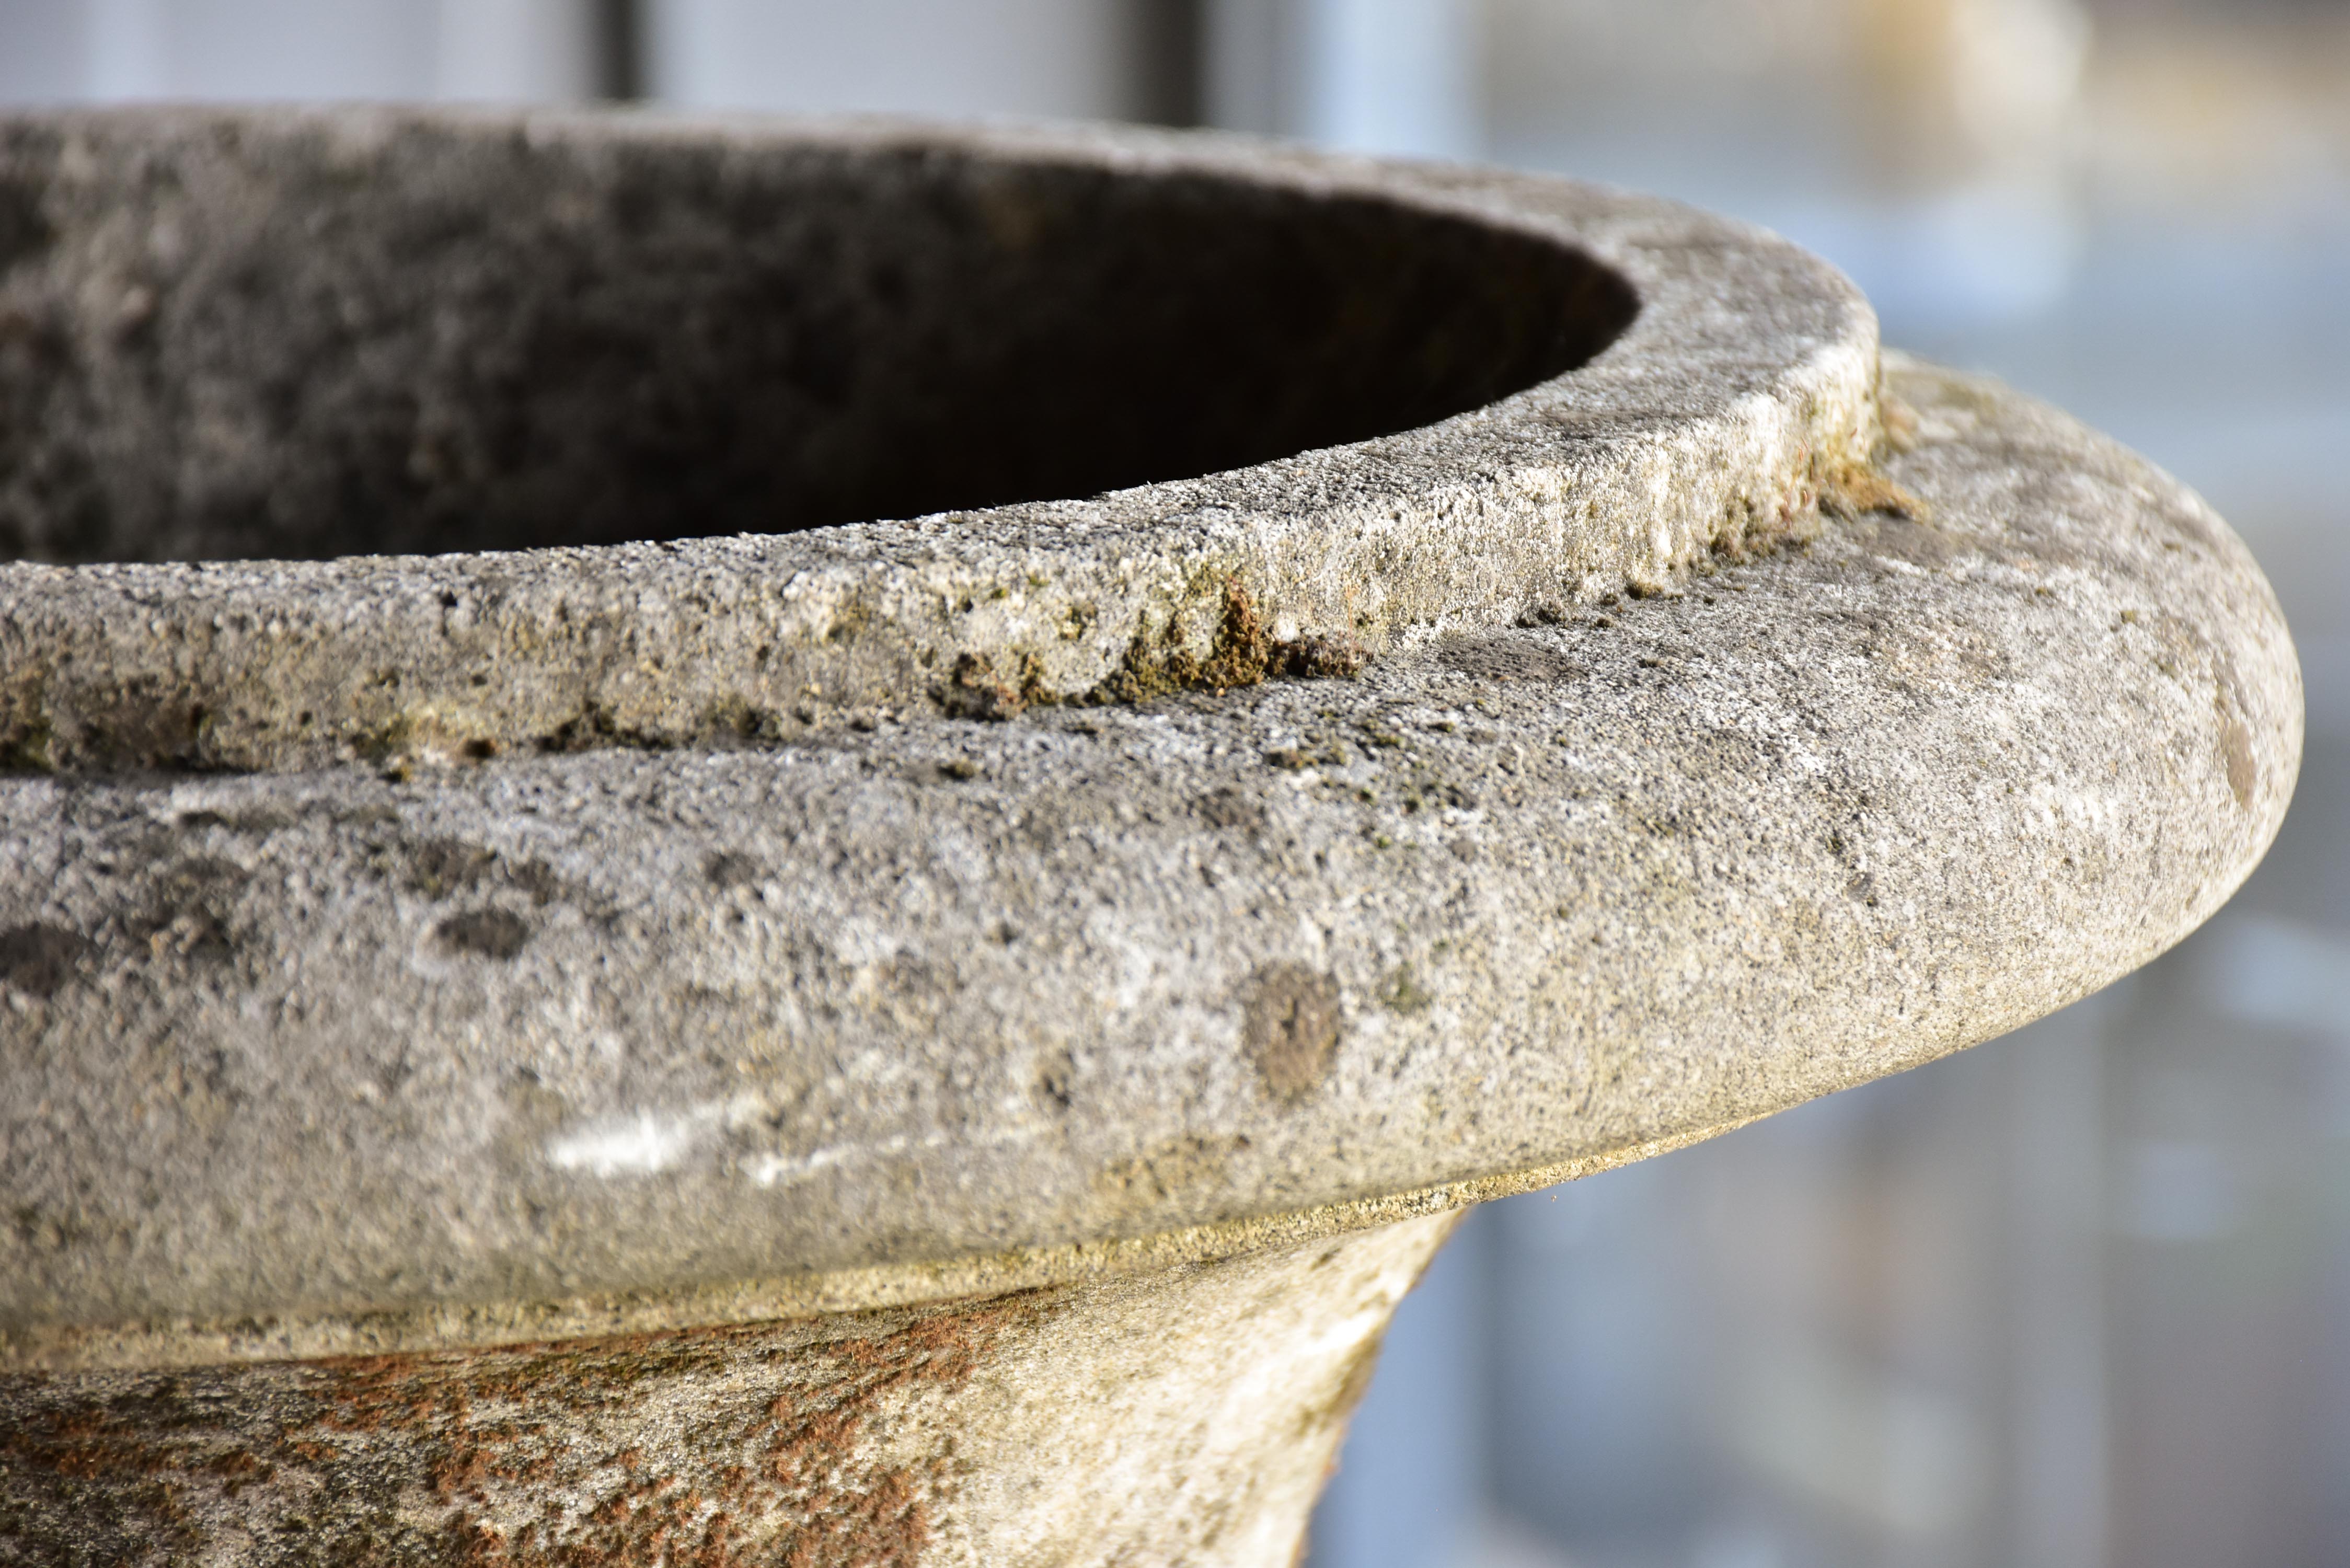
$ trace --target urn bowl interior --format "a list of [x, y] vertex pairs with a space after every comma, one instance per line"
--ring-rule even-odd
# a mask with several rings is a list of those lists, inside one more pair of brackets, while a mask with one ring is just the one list
[[1484, 404], [1583, 363], [1623, 331], [1638, 304], [1620, 276], [1558, 240], [1370, 195], [1283, 186], [1202, 171], [993, 155], [906, 136], [868, 140], [685, 139], [650, 129], [541, 138], [518, 123], [391, 122], [366, 136], [299, 117], [182, 116], [0, 123], [0, 559], [75, 562], [430, 554], [764, 533], [1060, 497], [1225, 470], [1422, 425]]

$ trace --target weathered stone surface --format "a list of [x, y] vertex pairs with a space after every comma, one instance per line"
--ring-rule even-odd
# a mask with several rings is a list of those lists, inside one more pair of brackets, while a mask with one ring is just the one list
[[[1268, 667], [1505, 617], [1541, 594], [1587, 597], [1807, 524], [1820, 486], [1846, 483], [1875, 441], [1875, 324], [1858, 293], [1817, 259], [1749, 229], [1656, 200], [1501, 172], [1385, 166], [1148, 131], [923, 131], [889, 124], [682, 124], [608, 116], [504, 122], [341, 110], [331, 116], [177, 113], [47, 117], [0, 128], [0, 192], [38, 218], [0, 287], [16, 348], [1, 353], [0, 553], [57, 560], [299, 556], [612, 542], [590, 551], [0, 571], [0, 754], [66, 772], [145, 764], [276, 768], [521, 749], [774, 739], [889, 711], [1006, 713], [1030, 702], [1245, 683]], [[1001, 500], [1033, 504], [798, 534], [785, 529]]]
[[0, 1557], [12, 1563], [414, 1565], [795, 1564], [1288, 1563], [1349, 1411], [1364, 1387], [1388, 1317], [1452, 1222], [1441, 1214], [1348, 1236], [1154, 1272], [948, 1305], [467, 1352], [54, 1376], [0, 1373]]
[[[891, 1529], [971, 1561], [1054, 1561], [1072, 1510], [1147, 1470], [1160, 1500], [1082, 1552], [1278, 1562], [1289, 1550], [1355, 1356], [1455, 1206], [1650, 1154], [2014, 1028], [2143, 963], [2219, 906], [2274, 836], [2300, 755], [2300, 677], [2272, 594], [2226, 525], [2171, 479], [2056, 412], [1977, 380], [1878, 353], [1867, 306], [1833, 271], [1768, 236], [1652, 200], [1494, 172], [1357, 163], [1209, 137], [364, 112], [53, 116], [0, 125], [0, 526], [18, 561], [0, 581], [0, 1529], [51, 1556], [167, 1525], [227, 1559], [278, 1520], [397, 1563], [475, 1532], [481, 1555], [585, 1554], [638, 1520], [723, 1562], [734, 1540], [848, 1563]], [[1118, 1386], [1156, 1411], [1132, 1433], [1063, 1430], [1087, 1389]], [[848, 517], [1115, 486], [1107, 494], [835, 527]], [[544, 1381], [578, 1447], [507, 1407], [515, 1379]], [[841, 1444], [843, 1491], [810, 1492], [805, 1436]], [[645, 1492], [622, 1456], [658, 1431], [658, 1475], [705, 1478]], [[775, 1462], [740, 1483], [714, 1455], [749, 1448]], [[376, 1438], [336, 1424], [392, 1401]]]
[[396, 783], [354, 768], [234, 778], [18, 779], [1, 789], [12, 1048], [0, 1070], [11, 1206], [0, 1308], [21, 1356], [92, 1324], [534, 1301], [901, 1266], [1235, 1220], [1549, 1165], [1756, 1116], [2011, 1029], [2140, 964], [2217, 908], [2265, 846], [2289, 797], [2299, 745], [2297, 671], [2267, 589], [2222, 524], [2160, 473], [2060, 416], [1981, 384], [1905, 368], [1892, 385], [1917, 410], [1916, 447], [1887, 463], [1931, 517], [1831, 524], [1811, 547], [1721, 569], [1676, 595], [1555, 608], [1391, 652], [1349, 680], [1286, 681], [1131, 708], [1036, 711], [1010, 724], [926, 718], [764, 749], [518, 758]]

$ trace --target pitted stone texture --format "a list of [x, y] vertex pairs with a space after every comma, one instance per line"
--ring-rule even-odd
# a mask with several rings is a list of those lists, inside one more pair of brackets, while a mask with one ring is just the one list
[[[0, 760], [68, 774], [145, 765], [284, 770], [357, 758], [394, 764], [515, 750], [771, 741], [897, 713], [974, 712], [1244, 684], [1282, 668], [1333, 671], [1430, 633], [1482, 625], [1544, 595], [1585, 601], [1814, 527], [1821, 497], [1868, 493], [1877, 428], [1875, 317], [1835, 270], [1769, 234], [1655, 199], [1502, 171], [1374, 163], [1192, 134], [547, 115], [521, 119], [338, 109], [327, 114], [161, 110], [1, 120], [0, 383], [0, 554], [61, 559], [307, 555], [671, 539], [488, 555], [0, 568]], [[856, 520], [1016, 499], [1024, 503], [889, 523]]]
[[1035, 711], [1010, 724], [925, 718], [760, 750], [506, 759], [401, 784], [355, 768], [256, 778], [14, 779], [0, 789], [0, 911], [10, 1050], [0, 1061], [0, 1138], [15, 1223], [0, 1231], [0, 1324], [20, 1366], [153, 1356], [93, 1330], [274, 1314], [281, 1346], [334, 1314], [566, 1298], [626, 1303], [666, 1290], [931, 1265], [1362, 1201], [1691, 1137], [1971, 1044], [2064, 1004], [2149, 959], [2218, 908], [2269, 844], [2291, 794], [2301, 744], [2299, 672], [2274, 599], [2239, 540], [2175, 481], [2057, 413], [1987, 384], [1897, 362], [1907, 450], [1887, 466], [1931, 512], [1830, 524], [1815, 543], [1622, 603], [1523, 602], [1519, 618], [1397, 649], [1351, 680], [1288, 681], [1128, 709]]
[[934, 1307], [492, 1350], [168, 1371], [0, 1375], [0, 1558], [13, 1564], [372, 1564], [380, 1568], [677, 1563], [847, 1568], [859, 1564], [1187, 1563], [1277, 1568], [1295, 1561], [1307, 1513], [1394, 1307], [1451, 1224], [1438, 1215], [1345, 1238], [1121, 1279]]

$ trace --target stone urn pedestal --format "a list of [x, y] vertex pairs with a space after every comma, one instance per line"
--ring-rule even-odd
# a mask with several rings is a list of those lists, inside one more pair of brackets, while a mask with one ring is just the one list
[[1492, 171], [1357, 161], [1219, 137], [1124, 130], [344, 110], [74, 113], [0, 120], [0, 1560], [27, 1563], [1286, 1563], [1394, 1307], [1463, 1205], [1646, 1157], [2015, 1028], [2147, 961], [2221, 904], [2275, 834], [2300, 752], [2299, 673], [2273, 597], [2235, 535], [2173, 480], [2045, 406], [1880, 350], [1868, 306], [1834, 270], [1767, 234], [1650, 198]]

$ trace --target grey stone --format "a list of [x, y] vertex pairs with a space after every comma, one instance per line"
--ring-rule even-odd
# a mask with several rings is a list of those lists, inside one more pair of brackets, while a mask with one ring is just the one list
[[265, 1562], [442, 1567], [454, 1563], [1289, 1563], [1389, 1314], [1452, 1221], [1436, 1217], [1178, 1268], [948, 1304], [496, 1349], [0, 1380], [0, 1544], [14, 1561], [101, 1561], [128, 1567]]
[[[15, 455], [0, 459], [0, 540], [28, 559], [211, 557], [211, 563], [10, 572], [0, 591], [0, 753], [64, 772], [149, 764], [269, 769], [556, 747], [770, 740], [885, 712], [971, 711], [1244, 682], [1277, 664], [1337, 664], [1425, 630], [1505, 618], [1539, 595], [1588, 597], [1803, 525], [1820, 490], [1863, 471], [1875, 431], [1873, 321], [1859, 295], [1816, 259], [1747, 230], [1661, 202], [1499, 172], [1359, 164], [1207, 138], [1087, 130], [927, 133], [889, 124], [699, 125], [608, 117], [501, 122], [353, 112], [247, 116], [229, 137], [204, 113], [44, 117], [0, 131], [0, 191], [38, 220], [0, 292], [19, 349], [0, 362]], [[602, 548], [303, 562], [282, 557], [581, 541]], [[888, 509], [1066, 495], [1109, 494], [874, 524]]]
[[[1970, 378], [1878, 352], [1866, 304], [1833, 271], [1767, 235], [1648, 198], [1485, 171], [1359, 162], [1223, 139], [1128, 131], [347, 112], [42, 116], [1, 130], [1, 407], [0, 520], [23, 555], [211, 556], [513, 545], [497, 554], [0, 566], [0, 1422], [203, 1386], [250, 1433], [317, 1391], [290, 1358], [392, 1356], [405, 1377], [504, 1376], [549, 1342], [610, 1365], [615, 1334], [695, 1347], [674, 1410], [739, 1398], [742, 1355], [970, 1318], [1011, 1291], [1105, 1303], [1260, 1274], [1376, 1333], [1362, 1283], [1295, 1283], [1332, 1245], [1374, 1274], [1433, 1245], [1449, 1209], [1658, 1152], [2002, 1033], [2091, 992], [2174, 943], [2228, 898], [2277, 831], [2300, 756], [2300, 674], [2272, 593], [2226, 524], [2169, 477], [2054, 410]], [[1007, 1438], [989, 1480], [923, 1516], [940, 1542], [1051, 1527]], [[979, 502], [1130, 487], [896, 522], [843, 523], [874, 496], [943, 504], [962, 463]], [[1280, 1481], [1257, 1544], [1148, 1551], [1283, 1561], [1312, 1481]], [[463, 1444], [439, 1428], [354, 1463], [397, 1492]], [[1085, 1375], [1038, 1372], [1027, 1430], [1085, 1420]], [[1099, 1421], [1085, 1466], [1189, 1464]], [[622, 1483], [569, 1478], [537, 1552]], [[1317, 337], [1288, 321], [1300, 275], [1347, 304]], [[1193, 446], [1183, 411], [1225, 397], [1252, 417]], [[1277, 1427], [1325, 1395], [1310, 1377], [1245, 1407]], [[663, 424], [736, 402], [780, 435]], [[635, 471], [623, 448], [645, 428], [675, 435], [667, 470]], [[953, 1561], [1055, 1561], [1045, 1548], [938, 1547]], [[1107, 339], [1067, 337], [1041, 276]], [[807, 1526], [769, 1498], [762, 1542]], [[719, 472], [688, 504], [656, 478]], [[1547, 301], [1567, 325], [1519, 354]]]

